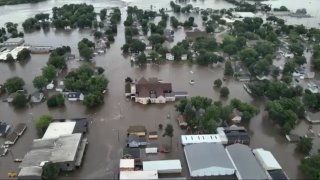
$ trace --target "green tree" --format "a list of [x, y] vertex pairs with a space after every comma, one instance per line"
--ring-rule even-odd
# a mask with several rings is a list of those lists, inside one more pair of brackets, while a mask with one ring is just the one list
[[151, 61], [158, 64], [159, 62], [159, 55], [156, 51], [152, 50], [149, 55], [149, 56], [151, 59]]
[[20, 108], [25, 107], [28, 102], [28, 101], [27, 97], [23, 94], [17, 94], [14, 98], [12, 102], [12, 105], [17, 108]]
[[17, 60], [24, 60], [30, 58], [30, 55], [31, 51], [25, 48], [23, 49], [19, 52], [18, 52], [17, 56]]
[[102, 9], [100, 12], [99, 16], [100, 15], [101, 22], [102, 21], [106, 19], [107, 9]]
[[42, 76], [36, 76], [33, 81], [33, 85], [36, 89], [41, 90], [47, 85], [48, 81], [49, 80], [44, 77], [45, 76], [40, 75]]
[[226, 87], [222, 87], [220, 91], [220, 96], [223, 97], [228, 97], [229, 93], [230, 93], [228, 88]]
[[89, 60], [93, 57], [93, 53], [94, 53], [93, 49], [87, 46], [82, 47], [80, 50], [79, 48], [79, 52], [80, 56], [82, 56], [85, 60]]
[[234, 71], [232, 66], [231, 61], [227, 61], [225, 62], [224, 75], [231, 76], [233, 75]]
[[63, 69], [67, 67], [67, 65], [64, 57], [62, 56], [50, 56], [48, 61], [47, 64], [48, 66], [51, 65], [55, 67], [57, 69]]
[[97, 106], [103, 103], [103, 97], [100, 97], [103, 95], [96, 93], [93, 93], [86, 95], [84, 98], [83, 104], [90, 108], [93, 107]]
[[171, 16], [170, 19], [171, 25], [173, 28], [177, 28], [179, 25], [180, 24], [177, 18], [173, 16]]
[[290, 44], [289, 47], [290, 51], [295, 55], [298, 56], [302, 56], [303, 54], [304, 49], [303, 45], [302, 45], [299, 43], [292, 43], [294, 44]]
[[135, 53], [144, 52], [145, 48], [146, 48], [146, 44], [140, 41], [141, 40], [133, 39], [131, 43], [131, 47], [130, 49], [132, 53]]
[[222, 80], [220, 79], [216, 79], [214, 82], [214, 86], [218, 88], [220, 88], [222, 84]]
[[161, 44], [165, 42], [166, 39], [165, 36], [158, 34], [152, 34], [148, 39], [151, 45], [153, 46], [157, 44]]
[[165, 128], [165, 131], [163, 135], [165, 137], [166, 136], [170, 137], [171, 145], [171, 150], [172, 148], [172, 139], [174, 135], [174, 130], [172, 124], [167, 124]]
[[47, 81], [52, 81], [55, 77], [57, 72], [56, 71], [55, 67], [53, 65], [49, 65], [43, 68], [42, 69], [42, 76], [46, 78], [47, 79], [49, 80]]
[[312, 139], [307, 137], [301, 137], [297, 144], [296, 145], [296, 150], [299, 152], [307, 155], [312, 150], [313, 142], [312, 144]]
[[59, 174], [60, 170], [58, 166], [55, 164], [51, 162], [49, 162], [45, 163], [45, 164], [42, 169], [43, 169], [42, 178], [45, 180], [54, 180], [58, 179]]
[[8, 93], [13, 93], [19, 90], [22, 90], [24, 85], [25, 85], [25, 83], [23, 79], [19, 77], [16, 76], [8, 79], [7, 79], [4, 85]]
[[136, 62], [136, 64], [141, 65], [143, 65], [147, 63], [147, 58], [145, 54], [143, 53], [141, 54], [139, 54], [136, 59], [137, 59]]
[[309, 178], [317, 180], [320, 180], [320, 155], [318, 152], [318, 154], [310, 156], [310, 157], [302, 159], [299, 167], [305, 175], [307, 175]]
[[44, 115], [42, 116], [37, 120], [36, 125], [37, 132], [40, 137], [42, 137], [44, 133], [45, 133], [50, 123], [53, 122], [53, 118], [50, 116], [48, 115]]
[[60, 94], [56, 94], [48, 98], [47, 102], [47, 106], [50, 107], [54, 107], [63, 106], [64, 104], [64, 98], [63, 94], [59, 93]]

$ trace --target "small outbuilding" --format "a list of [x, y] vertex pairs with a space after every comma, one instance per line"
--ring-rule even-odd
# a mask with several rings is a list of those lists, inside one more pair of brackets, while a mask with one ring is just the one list
[[148, 143], [145, 137], [140, 137], [136, 135], [132, 134], [133, 135], [129, 135], [128, 139], [127, 146], [131, 148], [137, 148], [143, 146], [147, 146]]
[[37, 92], [39, 91], [35, 92], [32, 94], [31, 93], [31, 97], [30, 101], [33, 103], [38, 103], [42, 102], [42, 101], [44, 98], [44, 94], [41, 92]]
[[156, 161], [143, 161], [143, 171], [156, 171], [160, 174], [177, 173], [181, 173], [182, 169], [181, 163], [180, 160], [160, 160]]
[[67, 97], [69, 101], [83, 101], [84, 99], [84, 94], [80, 92], [71, 92], [67, 94]]
[[120, 167], [119, 165], [120, 171], [134, 171], [135, 166], [134, 159], [120, 159]]
[[127, 131], [128, 135], [133, 135], [142, 136], [142, 137], [146, 136], [146, 130], [145, 126], [130, 126]]

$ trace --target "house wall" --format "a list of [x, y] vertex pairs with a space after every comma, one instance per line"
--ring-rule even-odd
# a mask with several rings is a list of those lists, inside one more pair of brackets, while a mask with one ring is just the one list
[[68, 98], [69, 101], [78, 101], [80, 99], [74, 98]]
[[174, 102], [175, 101], [175, 97], [165, 97], [166, 101], [170, 102]]
[[149, 99], [151, 98], [147, 97], [145, 98], [137, 97], [135, 98], [135, 102], [138, 102], [142, 104], [147, 104]]
[[75, 167], [75, 162], [74, 161], [70, 161], [68, 162], [64, 162], [56, 163], [62, 171], [73, 171], [74, 170], [76, 166]]

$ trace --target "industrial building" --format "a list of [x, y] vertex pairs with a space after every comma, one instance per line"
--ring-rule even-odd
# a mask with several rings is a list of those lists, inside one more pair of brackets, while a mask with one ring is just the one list
[[226, 151], [227, 153], [230, 157], [233, 164], [236, 169], [236, 175], [239, 180], [256, 179], [263, 180], [267, 180], [268, 178], [267, 174], [265, 172], [257, 160], [252, 152], [250, 147], [247, 146], [242, 144], [234, 144], [226, 147]]
[[87, 142], [87, 138], [82, 138], [82, 133], [75, 133], [77, 134], [63, 135], [59, 136], [61, 137], [46, 139], [34, 139], [31, 150], [26, 154], [21, 163], [19, 167], [21, 168], [31, 167], [35, 167], [33, 166], [39, 167], [42, 163], [50, 161], [51, 162], [57, 164], [61, 171], [71, 171], [80, 166], [82, 161], [82, 159]]
[[222, 144], [210, 143], [199, 143], [197, 144], [188, 145], [184, 147], [184, 151], [187, 162], [189, 168], [190, 176], [193, 177], [216, 176], [233, 176], [236, 170], [233, 165], [231, 161]]

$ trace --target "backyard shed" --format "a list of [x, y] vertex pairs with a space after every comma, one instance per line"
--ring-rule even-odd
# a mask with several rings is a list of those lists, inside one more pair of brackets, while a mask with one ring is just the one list
[[255, 156], [259, 162], [265, 170], [269, 170], [282, 169], [281, 167], [270, 151], [267, 151], [261, 148], [257, 148], [259, 149], [254, 149], [253, 152]]
[[135, 166], [134, 161], [134, 159], [120, 159], [120, 171], [133, 171]]

